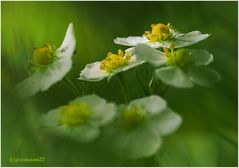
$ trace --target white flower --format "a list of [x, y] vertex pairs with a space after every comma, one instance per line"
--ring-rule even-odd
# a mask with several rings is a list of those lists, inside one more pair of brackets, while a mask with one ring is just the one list
[[60, 47], [56, 49], [55, 45], [51, 42], [47, 43], [44, 47], [35, 49], [30, 65], [31, 70], [34, 71], [32, 75], [20, 83], [15, 87], [15, 90], [20, 97], [25, 98], [33, 95], [39, 91], [45, 91], [58, 81], [62, 80], [65, 75], [70, 71], [72, 64], [71, 58], [74, 52], [76, 43], [74, 31], [72, 22], [70, 23], [66, 32], [65, 37]]
[[181, 117], [168, 108], [165, 100], [158, 96], [152, 96], [143, 98], [131, 101], [127, 106], [122, 106], [118, 112], [119, 118], [118, 122], [115, 122], [115, 125], [109, 126], [106, 130], [106, 137], [110, 138], [110, 142], [107, 142], [115, 151], [119, 155], [134, 159], [151, 156], [155, 154], [161, 146], [161, 137], [172, 133], [181, 125], [182, 121]]
[[191, 45], [199, 42], [209, 37], [209, 34], [202, 34], [201, 32], [197, 31], [193, 31], [185, 34], [177, 32], [170, 24], [165, 25], [161, 23], [157, 23], [159, 24], [153, 24], [151, 25], [152, 29], [151, 32], [146, 30], [143, 36], [130, 36], [126, 38], [117, 38], [113, 41], [117, 44], [128, 46], [135, 46], [138, 44], [146, 44], [154, 48], [169, 48], [173, 45], [175, 48], [179, 48]]
[[101, 80], [105, 78], [111, 79], [111, 77], [121, 72], [135, 67], [144, 63], [144, 61], [137, 59], [136, 55], [134, 55], [132, 54], [133, 50], [133, 48], [129, 48], [124, 52], [120, 50], [119, 49], [117, 54], [116, 54], [109, 52], [104, 60], [100, 62], [99, 61], [94, 63], [88, 64], [85, 67], [82, 71], [81, 71], [79, 80], [93, 81], [97, 81]]
[[212, 86], [216, 83], [221, 80], [220, 74], [214, 70], [206, 67], [208, 65], [213, 61], [213, 55], [206, 50], [200, 49], [186, 49], [182, 48], [174, 50], [173, 48], [169, 49], [164, 47], [164, 52], [155, 49], [144, 44], [140, 44], [135, 47], [134, 52], [139, 58], [148, 62], [157, 68], [155, 71], [155, 77], [159, 79], [165, 83], [171, 86], [179, 88], [188, 88], [193, 87], [195, 83], [202, 86], [208, 87]]
[[115, 117], [116, 113], [116, 108], [114, 104], [106, 102], [105, 100], [96, 95], [90, 95], [86, 96], [80, 97], [69, 103], [69, 104], [50, 111], [42, 117], [42, 125], [46, 130], [47, 132], [55, 135], [64, 137], [68, 137], [77, 141], [84, 142], [90, 142], [96, 139], [100, 134], [100, 128], [112, 122]]

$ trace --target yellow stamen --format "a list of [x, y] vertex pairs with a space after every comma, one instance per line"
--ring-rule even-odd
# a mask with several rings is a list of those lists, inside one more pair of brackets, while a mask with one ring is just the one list
[[127, 52], [125, 56], [124, 57], [124, 52], [122, 50], [118, 50], [118, 54], [114, 54], [110, 52], [108, 53], [106, 58], [102, 61], [101, 61], [100, 65], [100, 69], [104, 70], [109, 73], [113, 73], [112, 72], [127, 65], [131, 58], [131, 54], [130, 56]]
[[126, 111], [123, 112], [123, 128], [127, 130], [129, 130], [136, 127], [140, 125], [144, 122], [145, 118], [145, 114], [144, 109], [143, 107], [132, 106], [131, 108], [126, 110]]
[[40, 68], [45, 68], [45, 67], [53, 62], [56, 56], [55, 53], [56, 48], [53, 43], [50, 42], [48, 43], [43, 47], [41, 48], [36, 48], [34, 51], [33, 57], [32, 60], [33, 65], [34, 65]]
[[175, 51], [174, 50], [173, 48], [169, 49], [168, 48], [164, 48], [164, 55], [165, 55], [167, 59], [167, 63], [168, 65], [177, 66], [181, 67], [187, 64], [190, 60], [192, 53], [188, 52], [184, 49], [179, 49]]
[[78, 102], [80, 103], [71, 103], [65, 107], [60, 111], [60, 115], [59, 124], [62, 125], [70, 126], [71, 127], [83, 125], [87, 121], [90, 116], [92, 112], [90, 107], [87, 103], [83, 102]]
[[149, 31], [145, 31], [144, 36], [150, 40], [151, 42], [155, 42], [163, 40], [165, 40], [169, 39], [170, 35], [170, 31], [171, 25], [169, 22], [167, 25], [161, 24], [163, 23], [159, 23], [157, 24], [152, 24], [151, 27], [152, 28], [151, 32]]

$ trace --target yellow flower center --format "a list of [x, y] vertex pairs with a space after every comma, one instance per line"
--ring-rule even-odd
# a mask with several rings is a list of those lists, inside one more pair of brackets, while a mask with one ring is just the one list
[[123, 128], [127, 130], [129, 130], [133, 128], [135, 128], [139, 126], [144, 122], [145, 118], [145, 112], [143, 107], [132, 106], [131, 108], [126, 110], [126, 111], [123, 112]]
[[50, 43], [47, 43], [44, 47], [38, 48], [35, 49], [34, 52], [32, 60], [33, 65], [38, 67], [40, 68], [44, 68], [48, 65], [52, 63], [56, 57], [55, 52], [56, 48], [53, 43], [49, 42]]
[[149, 31], [145, 31], [144, 36], [152, 42], [156, 42], [169, 39], [170, 35], [171, 24], [169, 22], [167, 25], [161, 24], [163, 23], [159, 23], [157, 24], [152, 24], [151, 27], [152, 28], [151, 32]]
[[88, 119], [92, 113], [91, 109], [87, 103], [83, 102], [78, 102], [80, 103], [71, 103], [65, 107], [60, 111], [60, 115], [59, 124], [62, 125], [70, 126], [71, 127], [83, 125]]
[[172, 47], [171, 52], [168, 48], [164, 48], [164, 55], [166, 56], [167, 60], [167, 64], [169, 65], [182, 67], [183, 66], [189, 62], [191, 57], [192, 53], [188, 52], [184, 49], [182, 48], [183, 49], [179, 49], [175, 51], [174, 50]]
[[109, 73], [113, 73], [112, 72], [127, 65], [131, 58], [131, 55], [127, 53], [126, 54], [124, 57], [124, 52], [122, 50], [118, 50], [118, 54], [114, 54], [110, 52], [108, 53], [106, 58], [102, 61], [101, 61], [100, 65], [100, 69], [104, 70]]

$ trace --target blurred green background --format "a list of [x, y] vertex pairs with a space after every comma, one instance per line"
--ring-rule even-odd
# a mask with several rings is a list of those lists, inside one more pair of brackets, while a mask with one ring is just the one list
[[[237, 94], [238, 43], [237, 39], [238, 35], [238, 2], [1, 2], [2, 43], [1, 58], [2, 104], [1, 108], [2, 138], [2, 166], [8, 166], [130, 166], [237, 166], [238, 133]], [[113, 39], [117, 37], [125, 37], [131, 35], [142, 35], [145, 30], [150, 30], [150, 24], [160, 22], [164, 23], [171, 22], [179, 31], [184, 32], [199, 30], [205, 33], [211, 33], [210, 38], [190, 48], [204, 48], [213, 54], [215, 59], [211, 66], [221, 74], [223, 80], [213, 88], [194, 87], [193, 89], [176, 89], [170, 88], [165, 97], [170, 107], [182, 116], [184, 121], [179, 130], [174, 134], [164, 138], [162, 147], [154, 158], [134, 160], [118, 159], [106, 152], [107, 147], [98, 147], [97, 142], [86, 144], [79, 144], [66, 138], [61, 138], [43, 134], [37, 126], [39, 115], [59, 106], [67, 103], [75, 97], [66, 87], [63, 82], [57, 83], [46, 92], [40, 93], [23, 102], [16, 98], [12, 92], [14, 85], [27, 77], [26, 67], [28, 59], [32, 56], [34, 47], [40, 47], [50, 40], [55, 42], [58, 47], [63, 40], [67, 26], [70, 22], [74, 23], [77, 44], [76, 53], [73, 57], [74, 65], [68, 76], [78, 85], [81, 83], [77, 80], [79, 73], [86, 64], [103, 59], [109, 51], [116, 52], [118, 48], [126, 49], [113, 43]], [[83, 83], [87, 94], [94, 93], [121, 104], [122, 95], [118, 90], [119, 84], [113, 79], [109, 84], [105, 80], [98, 83]], [[142, 80], [144, 80], [145, 65], [137, 69], [131, 70], [124, 74], [127, 81], [128, 90], [132, 99], [144, 96], [140, 90], [140, 84], [135, 76], [135, 72], [140, 72]], [[40, 157], [45, 157], [45, 163], [13, 163], [9, 161], [10, 157]]]

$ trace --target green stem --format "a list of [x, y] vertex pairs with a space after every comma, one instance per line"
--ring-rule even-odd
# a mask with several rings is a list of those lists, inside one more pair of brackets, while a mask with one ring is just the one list
[[154, 90], [153, 91], [152, 87], [154, 83], [155, 74], [154, 71], [151, 79], [148, 85], [148, 88], [151, 95], [153, 94]]
[[78, 96], [75, 91], [68, 83], [65, 79], [63, 81], [66, 86], [74, 95], [74, 96]]
[[83, 83], [81, 83], [82, 81], [79, 82], [79, 84], [76, 80], [74, 83], [79, 93], [80, 91], [81, 93], [81, 95], [85, 95], [84, 88], [81, 84]]
[[166, 97], [165, 96], [169, 88], [169, 85], [166, 84], [160, 81], [160, 83], [156, 83], [155, 78], [156, 80], [154, 72], [153, 75], [149, 83], [149, 88], [151, 95], [154, 94], [156, 94], [162, 97]]
[[136, 69], [136, 77], [143, 91], [144, 96], [148, 95], [150, 93], [147, 91], [147, 87], [145, 87], [145, 86], [141, 80], [139, 74], [138, 76], [138, 72]]
[[237, 141], [235, 141], [231, 138], [230, 138], [224, 134], [219, 131], [215, 129], [214, 128], [215, 133], [220, 137], [225, 140], [229, 143], [235, 147], [237, 147]]
[[65, 83], [75, 96], [80, 96], [81, 94], [77, 87], [75, 85], [70, 79], [69, 77], [65, 77], [64, 80]]
[[81, 96], [81, 90], [79, 90], [79, 89], [76, 85], [76, 84], [72, 82], [72, 80], [68, 77], [66, 77], [67, 81], [69, 82], [72, 87], [74, 87], [78, 95]]
[[170, 88], [168, 84], [167, 86], [165, 83], [165, 87], [164, 90], [160, 93], [162, 93], [162, 97], [165, 97], [167, 92], [168, 92], [169, 88]]
[[125, 103], [128, 103], [129, 99], [128, 99], [126, 87], [124, 79], [122, 75], [123, 74], [119, 74], [117, 75], [116, 75], [119, 82], [120, 87], [122, 92], [122, 94], [124, 98]]

